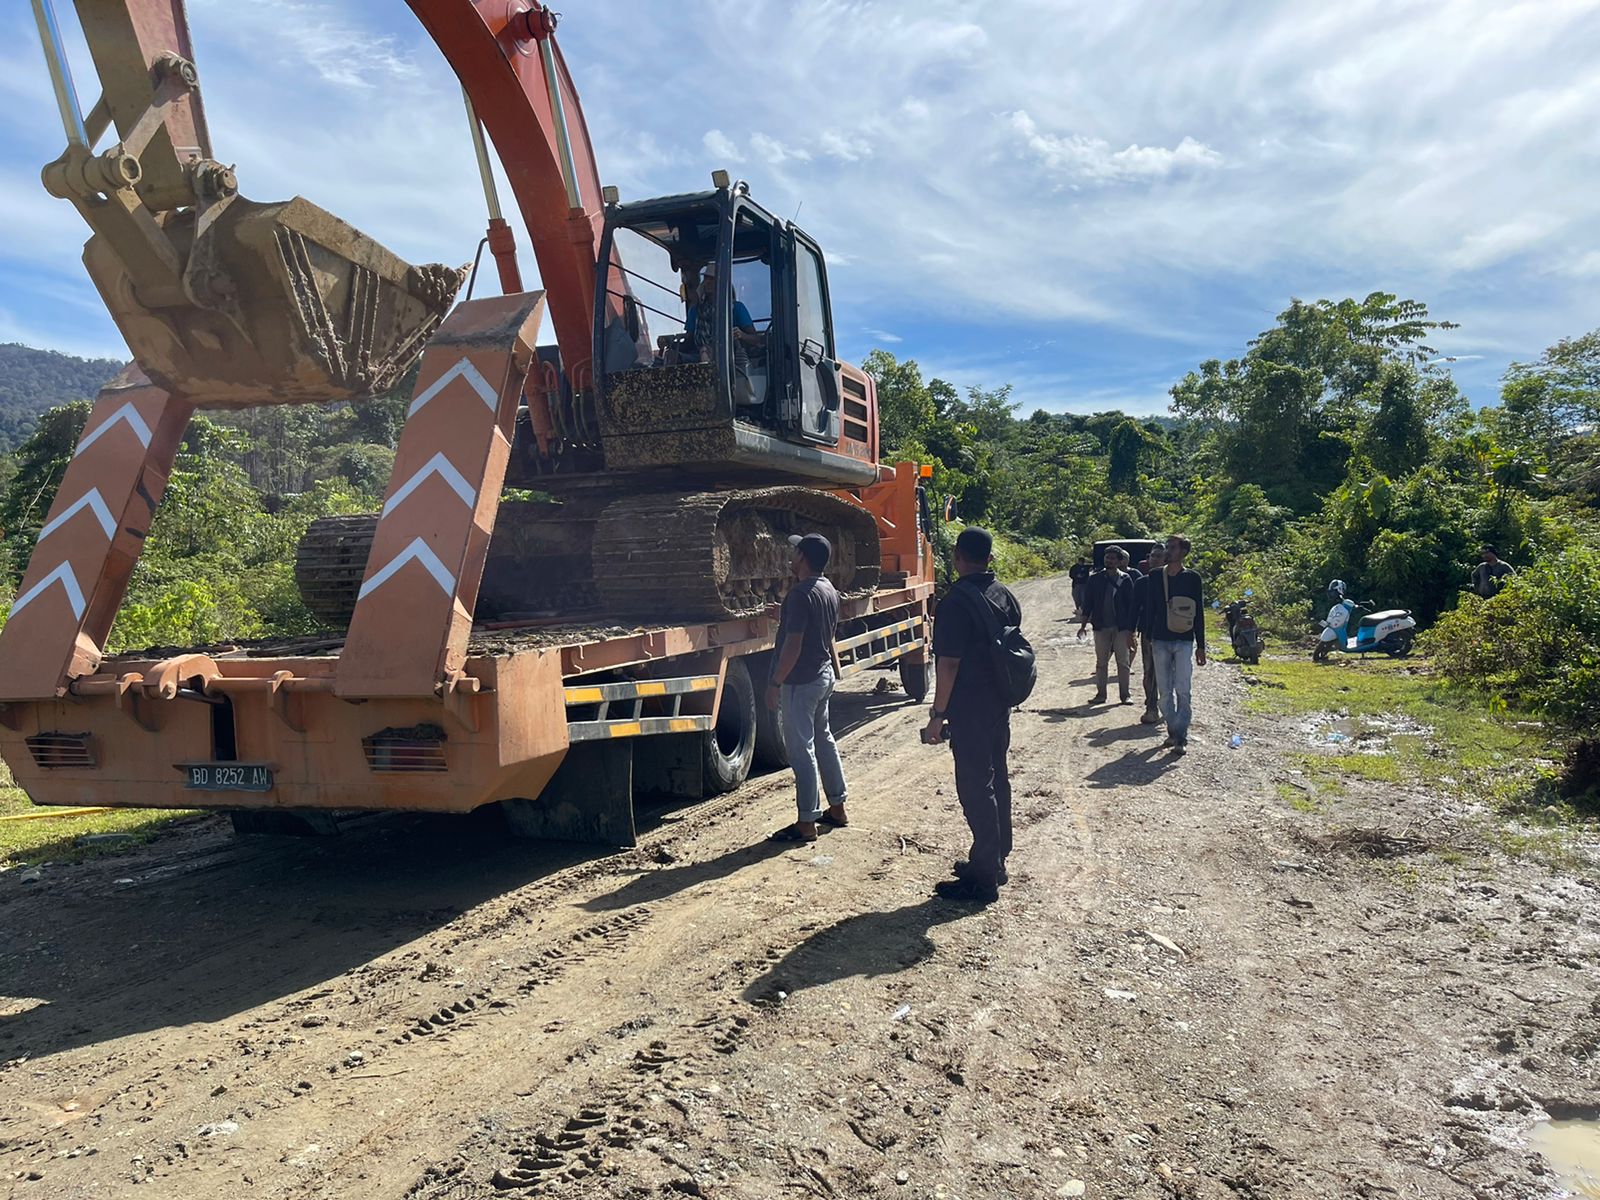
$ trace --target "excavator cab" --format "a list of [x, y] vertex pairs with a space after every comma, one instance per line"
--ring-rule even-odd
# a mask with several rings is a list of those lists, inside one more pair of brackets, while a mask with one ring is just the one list
[[[668, 467], [732, 481], [867, 484], [877, 479], [871, 382], [837, 359], [824, 258], [818, 244], [792, 223], [780, 220], [756, 203], [741, 184], [707, 192], [608, 206], [601, 247], [594, 360], [599, 430], [608, 471]], [[651, 343], [648, 323], [665, 332]]]

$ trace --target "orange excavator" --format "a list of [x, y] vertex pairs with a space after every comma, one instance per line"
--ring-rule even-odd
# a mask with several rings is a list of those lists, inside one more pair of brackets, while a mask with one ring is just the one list
[[[858, 670], [897, 664], [913, 695], [927, 687], [928, 515], [916, 468], [879, 463], [874, 382], [837, 358], [825, 261], [817, 244], [718, 171], [705, 192], [626, 203], [601, 185], [577, 94], [556, 40], [556, 14], [532, 0], [407, 0], [460, 79], [490, 217], [485, 240], [504, 294], [455, 304], [468, 269], [409, 263], [306, 199], [262, 204], [244, 199], [235, 170], [214, 156], [182, 0], [74, 0], [103, 93], [84, 115], [50, 0], [33, 0], [68, 145], [42, 173], [47, 190], [75, 206], [93, 232], [83, 260], [135, 359], [98, 397], [0, 636], [0, 749], [36, 801], [314, 811], [345, 807], [468, 809], [492, 802], [520, 804], [522, 825], [552, 832], [559, 777], [615, 780], [617, 764], [572, 753], [582, 743], [651, 741], [644, 754], [683, 789], [682, 761], [698, 759], [701, 790], [737, 785], [755, 752], [782, 759], [770, 718], [747, 703], [754, 656], [767, 654], [793, 532], [825, 532], [836, 547], [830, 571], [846, 600], [843, 658]], [[419, 365], [381, 513], [317, 523], [301, 547], [295, 570], [309, 607], [342, 632], [335, 653], [290, 656], [280, 647], [201, 647], [178, 655], [107, 658], [102, 651], [189, 419], [196, 409], [356, 400], [390, 391]], [[513, 227], [499, 208], [490, 144], [512, 188], [544, 289], [524, 290]], [[568, 812], [560, 828], [609, 838], [590, 815]], [[535, 345], [546, 303], [559, 345]], [[543, 499], [500, 503], [508, 481]], [[651, 314], [684, 329], [651, 340]], [[637, 621], [625, 637], [595, 635]]]

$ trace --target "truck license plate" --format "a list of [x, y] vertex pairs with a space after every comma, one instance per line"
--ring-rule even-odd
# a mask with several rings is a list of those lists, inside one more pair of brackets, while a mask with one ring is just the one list
[[242, 763], [201, 763], [187, 765], [187, 788], [191, 790], [265, 792], [272, 790], [274, 786], [273, 770], [265, 765]]

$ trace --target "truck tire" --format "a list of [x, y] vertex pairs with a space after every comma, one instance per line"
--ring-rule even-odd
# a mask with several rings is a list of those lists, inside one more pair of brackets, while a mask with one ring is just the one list
[[933, 689], [934, 673], [934, 665], [931, 653], [925, 652], [923, 662], [912, 662], [907, 658], [900, 659], [898, 665], [902, 686], [909, 700], [915, 703], [922, 703]]
[[742, 659], [733, 659], [727, 664], [716, 726], [704, 734], [705, 791], [707, 795], [718, 795], [737, 789], [749, 775], [755, 751], [759, 713], [761, 709], [750, 673]]
[[756, 683], [757, 715], [754, 760], [756, 765], [771, 769], [784, 769], [790, 765], [786, 744], [783, 737], [781, 711], [766, 707], [764, 692], [771, 667], [771, 653], [762, 653], [748, 659], [751, 676]]

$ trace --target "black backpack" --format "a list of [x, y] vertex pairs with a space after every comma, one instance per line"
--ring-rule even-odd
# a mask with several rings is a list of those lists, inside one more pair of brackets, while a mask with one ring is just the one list
[[958, 583], [947, 595], [946, 600], [959, 594], [970, 593], [965, 602], [981, 623], [999, 696], [1008, 707], [1016, 707], [1027, 699], [1036, 685], [1037, 677], [1034, 649], [1018, 627], [1006, 624], [1003, 615], [977, 587], [965, 588]]

